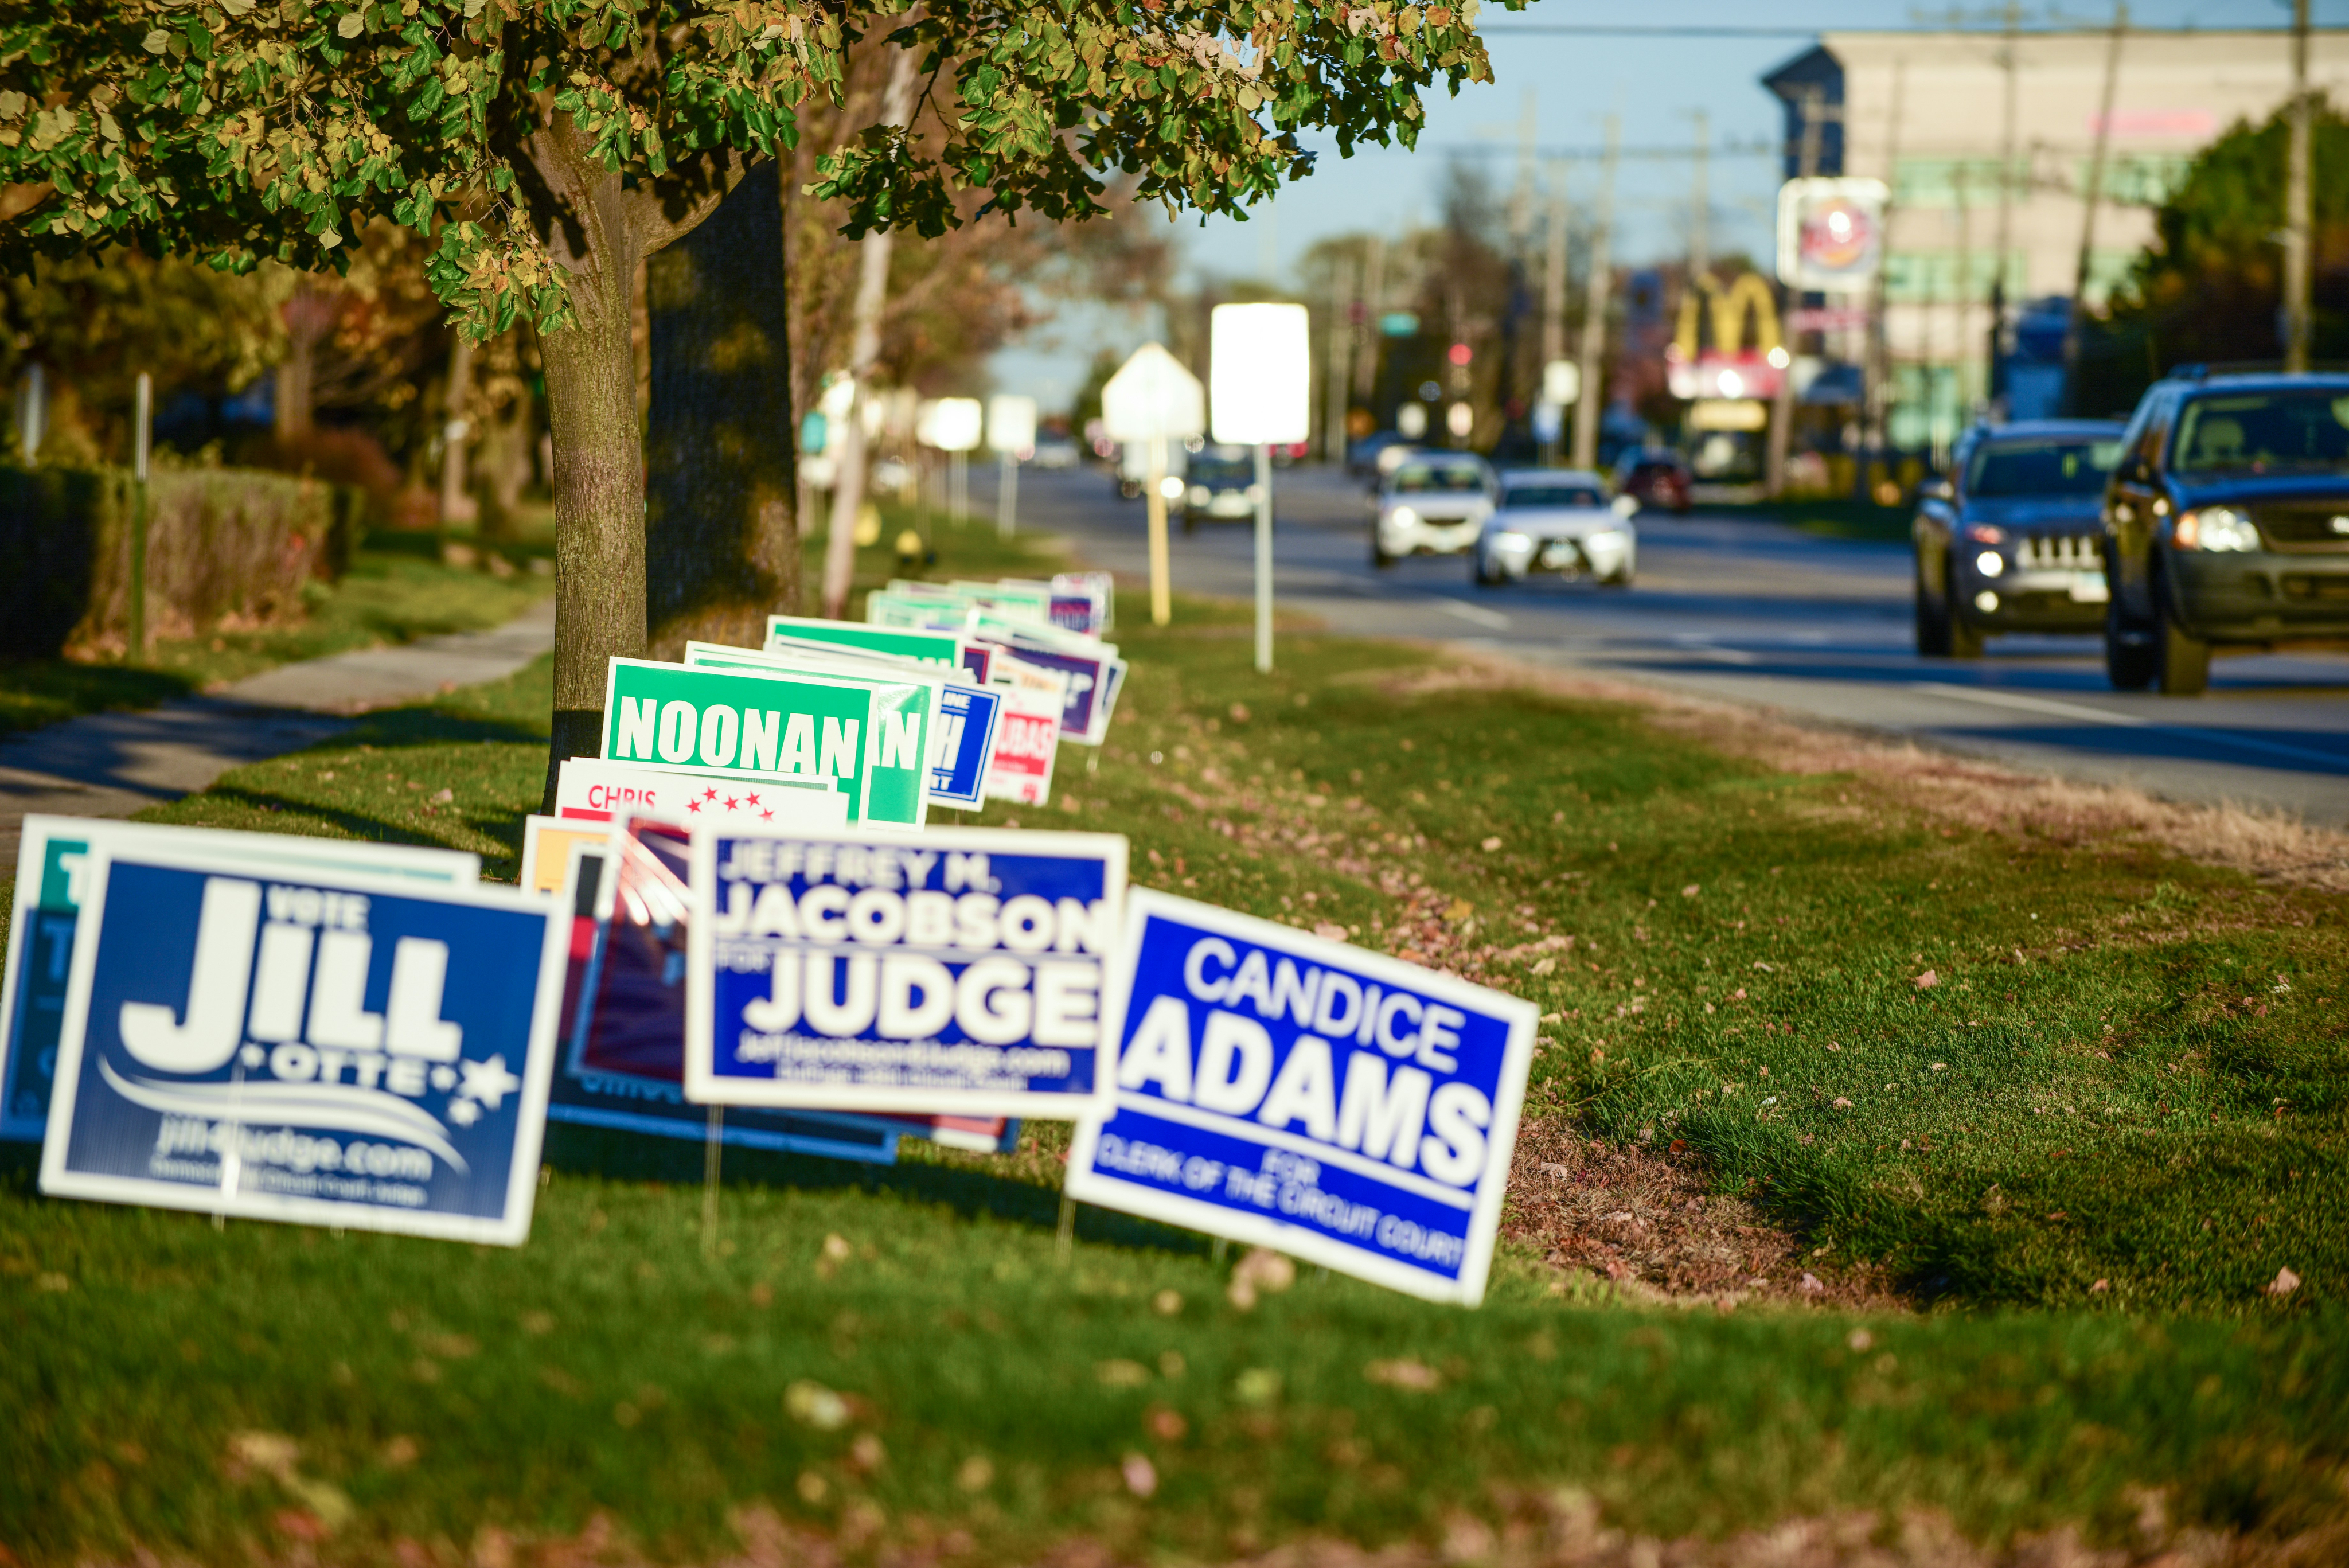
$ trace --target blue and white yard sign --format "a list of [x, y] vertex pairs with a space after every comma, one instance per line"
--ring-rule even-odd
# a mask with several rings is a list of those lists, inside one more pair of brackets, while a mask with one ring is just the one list
[[479, 856], [455, 850], [38, 815], [22, 819], [16, 897], [4, 976], [0, 976], [0, 1140], [40, 1142], [45, 1134], [79, 911], [92, 843], [101, 841], [114, 848], [201, 846], [309, 869], [328, 866], [438, 883], [470, 885], [479, 881]]
[[1472, 1306], [1482, 1300], [1538, 1019], [1533, 1003], [1278, 924], [1141, 888], [1128, 898], [1126, 928], [1107, 996], [1108, 1024], [1117, 1044], [1113, 1115], [1078, 1125], [1067, 1170], [1068, 1197], [1280, 1251], [1411, 1294]]
[[426, 887], [413, 880], [218, 852], [109, 848], [93, 848], [68, 988], [40, 1187], [54, 1195], [516, 1245], [528, 1234], [564, 965], [564, 928], [555, 900], [507, 888]]
[[936, 828], [913, 837], [761, 834], [712, 828], [694, 835], [693, 910], [688, 971], [685, 1095], [705, 1104], [1071, 1118], [1107, 1109], [1102, 984], [1120, 928], [1126, 877], [1127, 841], [1116, 836]]
[[933, 744], [928, 790], [929, 800], [969, 810], [982, 807], [986, 777], [994, 752], [1005, 703], [1004, 694], [997, 690], [949, 682], [940, 690], [939, 733]]

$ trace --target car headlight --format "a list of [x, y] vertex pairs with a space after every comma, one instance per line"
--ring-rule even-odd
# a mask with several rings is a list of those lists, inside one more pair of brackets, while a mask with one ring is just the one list
[[1985, 550], [1977, 556], [1974, 563], [1977, 569], [1982, 576], [1994, 577], [2002, 574], [2006, 564], [2003, 557], [1997, 551]]
[[1581, 544], [1585, 548], [1620, 549], [1625, 545], [1626, 536], [1619, 529], [1604, 529], [1591, 532], [1582, 536]]
[[2181, 512], [2172, 527], [2172, 541], [2178, 547], [2212, 552], [2254, 552], [2261, 546], [2258, 532], [2247, 513], [2233, 507], [2217, 506]]
[[1162, 480], [1160, 487], [1162, 495], [1168, 501], [1178, 501], [1183, 499], [1185, 493], [1185, 483], [1180, 476], [1169, 475]]
[[1530, 535], [1516, 530], [1501, 530], [1492, 537], [1495, 548], [1513, 552], [1528, 551], [1532, 548], [1533, 541]]
[[1203, 507], [1210, 504], [1213, 499], [1213, 493], [1205, 486], [1195, 485], [1190, 488], [1188, 494], [1189, 504]]
[[1996, 545], [2005, 542], [2006, 536], [2004, 530], [1994, 525], [1978, 523], [1969, 525], [1965, 530], [1965, 537], [1975, 544], [1990, 545]]
[[1392, 509], [1389, 514], [1389, 520], [1397, 527], [1411, 527], [1418, 524], [1421, 519], [1412, 507], [1400, 505]]

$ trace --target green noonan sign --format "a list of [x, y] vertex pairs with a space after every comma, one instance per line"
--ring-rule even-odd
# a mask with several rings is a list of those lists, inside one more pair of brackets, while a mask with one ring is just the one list
[[[616, 657], [608, 661], [603, 760], [758, 774], [833, 777], [849, 803], [848, 820], [917, 824], [921, 819], [921, 734], [918, 722], [883, 724], [874, 759], [902, 772], [913, 782], [910, 793], [874, 790], [876, 768], [866, 767], [867, 743], [877, 727], [874, 689], [855, 682], [781, 675], [749, 670], [709, 670]], [[907, 794], [902, 803], [877, 798], [892, 792]]]
[[872, 720], [866, 730], [864, 764], [870, 780], [864, 821], [923, 825], [926, 819], [926, 768], [900, 761], [908, 757], [928, 758], [944, 680], [909, 671], [902, 680], [874, 674], [870, 659], [842, 649], [837, 663], [821, 656], [794, 656], [688, 641], [683, 662], [689, 669], [756, 671], [794, 679], [812, 678], [869, 688], [875, 697]]
[[960, 639], [951, 632], [884, 628], [868, 625], [771, 614], [767, 624], [768, 653], [791, 651], [775, 646], [779, 639], [788, 643], [823, 642], [858, 652], [912, 659], [957, 673], [961, 670]]

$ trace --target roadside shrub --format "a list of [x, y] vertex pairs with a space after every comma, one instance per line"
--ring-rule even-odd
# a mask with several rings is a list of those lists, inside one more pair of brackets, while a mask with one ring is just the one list
[[[363, 493], [313, 479], [238, 469], [156, 470], [150, 485], [147, 610], [150, 636], [182, 637], [215, 628], [247, 629], [300, 619], [306, 582], [340, 576], [362, 524]], [[135, 484], [127, 469], [0, 468], [0, 653], [27, 657], [115, 655], [126, 647]]]

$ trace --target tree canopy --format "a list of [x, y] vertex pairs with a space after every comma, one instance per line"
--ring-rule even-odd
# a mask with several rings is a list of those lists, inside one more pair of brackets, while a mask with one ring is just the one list
[[1105, 175], [1130, 174], [1137, 198], [1215, 213], [1237, 211], [1310, 167], [1295, 132], [1322, 127], [1342, 143], [1413, 140], [1428, 87], [1490, 78], [1473, 24], [1476, 2], [1051, 0], [1028, 6], [828, 7], [803, 0], [57, 0], [0, 24], [0, 179], [14, 188], [1, 211], [0, 263], [122, 244], [242, 271], [266, 258], [305, 271], [335, 267], [358, 229], [378, 215], [437, 234], [431, 281], [471, 333], [501, 330], [525, 314], [549, 331], [570, 319], [564, 267], [598, 243], [579, 183], [611, 176], [683, 233], [739, 174], [741, 155], [776, 155], [794, 142], [800, 105], [838, 92], [845, 50], [866, 39], [919, 50], [926, 115], [916, 129], [864, 130], [823, 159], [816, 194], [844, 201], [848, 233], [901, 224], [932, 235], [965, 221], [963, 195], [982, 191], [987, 210], [1066, 219], [1097, 214]]

